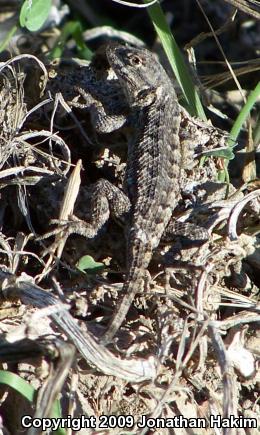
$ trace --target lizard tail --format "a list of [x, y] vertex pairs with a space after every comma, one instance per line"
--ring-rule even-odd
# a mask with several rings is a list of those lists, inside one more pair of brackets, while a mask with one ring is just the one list
[[111, 341], [125, 319], [127, 314], [136, 294], [141, 288], [143, 284], [144, 271], [140, 269], [135, 270], [134, 276], [134, 280], [128, 278], [123, 287], [124, 296], [123, 296], [115, 314], [110, 322], [108, 329], [102, 337], [101, 341], [105, 344], [111, 342]]
[[127, 314], [136, 294], [143, 289], [145, 271], [150, 261], [152, 254], [151, 250], [147, 250], [147, 246], [143, 246], [140, 243], [138, 250], [136, 245], [135, 248], [136, 251], [134, 255], [131, 260], [131, 266], [127, 275], [127, 277], [123, 287], [123, 293], [124, 295], [118, 307], [116, 312], [112, 318], [109, 325], [108, 329], [102, 337], [101, 341], [105, 344], [110, 342], [118, 330], [125, 319]]

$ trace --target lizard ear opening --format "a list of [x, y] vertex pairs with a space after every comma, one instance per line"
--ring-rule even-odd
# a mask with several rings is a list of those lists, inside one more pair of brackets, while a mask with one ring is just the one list
[[146, 107], [151, 105], [154, 101], [156, 97], [156, 93], [155, 89], [147, 88], [145, 89], [143, 89], [138, 92], [135, 97], [137, 104], [135, 105]]

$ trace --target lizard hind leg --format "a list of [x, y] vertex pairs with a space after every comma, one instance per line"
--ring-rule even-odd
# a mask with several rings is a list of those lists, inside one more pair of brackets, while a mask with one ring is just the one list
[[39, 238], [40, 241], [54, 235], [57, 235], [55, 242], [51, 247], [51, 251], [55, 250], [60, 238], [64, 238], [66, 239], [72, 234], [78, 234], [88, 238], [94, 238], [109, 218], [110, 214], [115, 218], [119, 218], [129, 212], [131, 206], [129, 198], [118, 188], [110, 183], [108, 180], [100, 179], [93, 185], [92, 190], [90, 208], [90, 219], [86, 222], [73, 215], [69, 216], [69, 220], [61, 221], [58, 219], [50, 221], [54, 224], [58, 224], [58, 227], [52, 231]]
[[183, 222], [172, 219], [169, 223], [164, 232], [162, 236], [162, 242], [169, 242], [173, 240], [176, 236], [180, 236], [192, 242], [199, 242], [204, 243], [209, 240], [209, 234], [207, 229], [198, 225], [188, 222]]

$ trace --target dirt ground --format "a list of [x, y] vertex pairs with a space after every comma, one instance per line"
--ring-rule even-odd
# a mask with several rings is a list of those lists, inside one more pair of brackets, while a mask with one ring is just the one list
[[[48, 54], [53, 47], [62, 24], [32, 34], [18, 29], [8, 49], [0, 53], [0, 127], [1, 166], [0, 177], [1, 199], [0, 270], [1, 294], [0, 317], [1, 339], [0, 346], [1, 434], [54, 433], [54, 429], [39, 427], [22, 426], [22, 417], [26, 415], [36, 419], [66, 417], [65, 430], [59, 427], [59, 434], [259, 434], [259, 390], [260, 322], [259, 287], [260, 282], [259, 195], [259, 97], [232, 150], [234, 157], [226, 166], [229, 133], [249, 94], [259, 80], [259, 20], [248, 13], [238, 11], [227, 1], [200, 1], [218, 37], [222, 48], [242, 88], [242, 96], [233, 79], [207, 23], [195, 1], [174, 1], [164, 1], [162, 5], [175, 37], [185, 55], [206, 111], [208, 123], [191, 117], [183, 111], [179, 138], [183, 144], [190, 136], [194, 145], [194, 164], [182, 173], [180, 198], [173, 216], [178, 220], [191, 222], [208, 230], [208, 239], [193, 241], [179, 236], [162, 242], [154, 254], [148, 272], [147, 284], [138, 293], [123, 325], [110, 345], [103, 346], [100, 339], [118, 305], [126, 271], [125, 223], [109, 219], [93, 239], [74, 234], [66, 238], [62, 225], [73, 219], [71, 214], [87, 222], [91, 219], [91, 201], [94, 184], [103, 177], [122, 189], [127, 155], [127, 139], [131, 133], [127, 125], [109, 134], [96, 133], [91, 113], [79, 88], [94, 93], [98, 82], [104, 84], [104, 103], [118, 90], [118, 81], [106, 68], [98, 47], [112, 40], [128, 43], [142, 43], [157, 55], [171, 77], [170, 68], [145, 10], [133, 9], [110, 2], [80, 2], [69, 6], [74, 14], [81, 13], [89, 28], [83, 35], [88, 46], [95, 54], [91, 62], [77, 59], [75, 40], [68, 38], [62, 59], [49, 60]], [[0, 37], [4, 38], [7, 19], [17, 6], [0, 2]], [[123, 92], [119, 89], [116, 110], [127, 116]], [[222, 178], [226, 167], [230, 182]], [[10, 378], [4, 378], [3, 371], [10, 372]], [[181, 104], [181, 91], [175, 86]]]

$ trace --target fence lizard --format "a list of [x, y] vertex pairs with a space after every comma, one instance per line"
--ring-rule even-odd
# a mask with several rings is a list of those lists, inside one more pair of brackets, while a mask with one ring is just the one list
[[[127, 104], [130, 114], [128, 122], [132, 128], [128, 143], [127, 168], [125, 179], [124, 192], [104, 179], [100, 179], [94, 186], [91, 201], [91, 218], [87, 223], [73, 216], [70, 221], [59, 222], [59, 228], [43, 237], [58, 233], [66, 233], [67, 238], [69, 234], [77, 233], [89, 238], [93, 238], [111, 214], [116, 218], [128, 214], [127, 242], [127, 272], [123, 290], [124, 295], [114, 316], [111, 321], [108, 329], [102, 338], [102, 342], [109, 342], [120, 327], [137, 292], [142, 290], [147, 269], [155, 249], [159, 244], [163, 234], [168, 233], [169, 228], [174, 229], [170, 222], [171, 216], [180, 196], [181, 171], [185, 165], [187, 149], [180, 142], [180, 134], [181, 112], [173, 86], [168, 76], [154, 55], [148, 50], [113, 44], [108, 46], [105, 53], [105, 60], [115, 74], [124, 93], [123, 97]], [[121, 117], [118, 124], [116, 115], [104, 116], [104, 110], [100, 102], [95, 103], [95, 99], [88, 90], [81, 93], [86, 100], [86, 106], [93, 110], [102, 128], [102, 133], [111, 131], [111, 124], [115, 130], [122, 125]]]
[[124, 296], [106, 332], [102, 338], [102, 342], [109, 342], [121, 325], [137, 292], [142, 288], [146, 270], [150, 262], [154, 250], [158, 245], [163, 234], [169, 222], [179, 196], [179, 184], [181, 157], [181, 150], [179, 138], [180, 114], [176, 95], [172, 84], [163, 68], [152, 53], [144, 49], [139, 49], [120, 46], [109, 46], [106, 51], [109, 64], [116, 74], [126, 95], [131, 111], [131, 115], [135, 133], [129, 140], [126, 177], [126, 191], [131, 202], [131, 215], [128, 229], [127, 248], [127, 273], [123, 290]]

